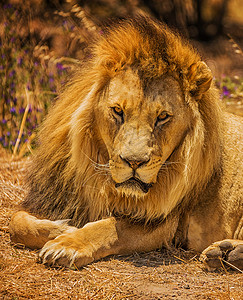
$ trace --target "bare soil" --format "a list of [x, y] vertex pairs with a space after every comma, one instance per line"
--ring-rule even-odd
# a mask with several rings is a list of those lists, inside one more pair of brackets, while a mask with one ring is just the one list
[[4, 151], [0, 149], [0, 268], [0, 299], [243, 299], [243, 274], [224, 269], [216, 273], [207, 272], [199, 261], [196, 253], [173, 249], [171, 251], [161, 250], [129, 256], [110, 257], [87, 266], [79, 270], [61, 269], [48, 268], [37, 261], [38, 252], [23, 248], [18, 248], [11, 244], [8, 229], [9, 219], [25, 195], [25, 190], [23, 184], [23, 178], [27, 167], [28, 159], [22, 159], [18, 161], [11, 161], [11, 157]]

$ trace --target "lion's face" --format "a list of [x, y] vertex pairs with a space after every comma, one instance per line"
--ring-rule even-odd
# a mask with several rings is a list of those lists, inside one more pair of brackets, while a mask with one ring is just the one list
[[[183, 140], [190, 125], [190, 110], [184, 103], [183, 95], [179, 83], [171, 76], [165, 76], [162, 78], [147, 82], [141, 82], [138, 74], [129, 69], [119, 74], [112, 79], [103, 97], [100, 99], [96, 113], [96, 117], [101, 137], [105, 144], [109, 154], [109, 168], [117, 190], [128, 195], [145, 196], [155, 184], [162, 166], [168, 164], [173, 153]], [[163, 176], [162, 170], [160, 175]]]

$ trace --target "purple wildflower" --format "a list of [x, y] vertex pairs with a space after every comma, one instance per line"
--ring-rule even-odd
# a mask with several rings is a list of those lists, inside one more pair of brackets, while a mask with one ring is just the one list
[[57, 64], [56, 62], [56, 66], [58, 70], [62, 70], [61, 71], [65, 69], [62, 64], [63, 63], [58, 62]]
[[223, 86], [223, 96], [228, 97], [230, 97], [231, 93], [230, 92], [226, 86]]
[[24, 58], [20, 57], [17, 59], [17, 63], [19, 66], [22, 65], [23, 61], [23, 59]]
[[19, 114], [23, 114], [25, 112], [25, 108], [21, 107], [19, 110]]
[[13, 107], [10, 108], [10, 113], [15, 114], [16, 113], [16, 109]]
[[9, 73], [9, 77], [13, 77], [15, 73], [15, 70], [13, 70]]
[[13, 8], [12, 7], [12, 5], [10, 4], [6, 4], [2, 7], [5, 9]]
[[7, 122], [7, 120], [6, 119], [2, 119], [2, 124], [6, 124]]

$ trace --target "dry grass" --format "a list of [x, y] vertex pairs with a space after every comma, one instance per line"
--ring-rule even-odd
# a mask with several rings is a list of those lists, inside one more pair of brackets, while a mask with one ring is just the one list
[[37, 252], [26, 249], [19, 249], [10, 244], [8, 229], [9, 219], [24, 196], [23, 177], [26, 171], [28, 160], [11, 161], [11, 156], [6, 154], [4, 150], [0, 149], [0, 278], [0, 299], [7, 299], [243, 299], [242, 274], [228, 271], [219, 273], [207, 273], [197, 259], [195, 253], [176, 250], [169, 252], [154, 251], [146, 254], [136, 254], [126, 257], [112, 257], [92, 264], [78, 271], [66, 269], [53, 269], [37, 263]]

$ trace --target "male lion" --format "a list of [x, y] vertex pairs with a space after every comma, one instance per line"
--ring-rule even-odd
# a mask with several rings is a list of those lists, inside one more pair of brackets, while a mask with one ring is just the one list
[[[197, 52], [185, 41], [162, 24], [145, 17], [124, 20], [107, 30], [94, 46], [91, 58], [82, 66], [50, 112], [39, 132], [39, 146], [34, 157], [28, 180], [29, 192], [22, 206], [29, 212], [55, 221], [44, 219], [40, 220], [24, 211], [17, 212], [13, 217], [9, 226], [13, 242], [22, 243], [31, 248], [41, 248], [40, 257], [44, 264], [70, 266], [74, 264], [79, 267], [106, 256], [116, 254], [127, 254], [139, 251], [148, 251], [174, 243], [198, 251], [205, 249], [201, 257], [210, 270], [220, 267], [222, 261], [227, 261], [239, 268], [243, 267], [243, 230], [241, 183], [242, 166], [240, 128], [240, 118], [221, 112], [218, 93], [212, 81], [212, 74]], [[67, 218], [71, 223], [67, 226]]]

